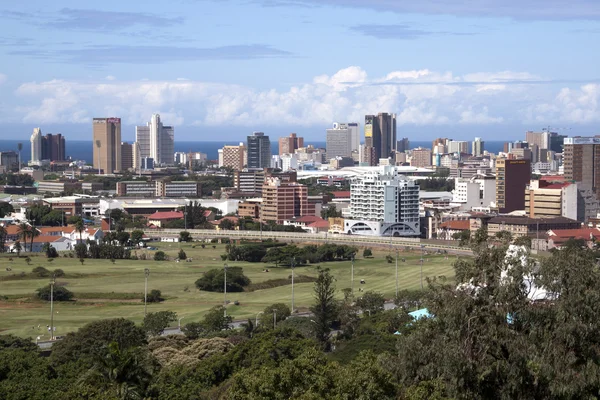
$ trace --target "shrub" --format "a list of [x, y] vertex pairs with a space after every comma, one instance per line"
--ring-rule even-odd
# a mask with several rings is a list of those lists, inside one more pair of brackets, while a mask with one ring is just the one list
[[[200, 290], [215, 292], [223, 292], [224, 288], [224, 273], [223, 269], [213, 269], [204, 273], [204, 276], [195, 282], [196, 287]], [[243, 274], [242, 268], [238, 267], [229, 267], [227, 270], [227, 292], [240, 292], [244, 291], [244, 287], [248, 286], [251, 282], [249, 278]]]
[[159, 290], [154, 289], [150, 291], [147, 296], [147, 302], [152, 303], [158, 303], [163, 301], [164, 300], [161, 296], [161, 291]]
[[184, 250], [182, 249], [180, 249], [178, 253], [178, 258], [181, 260], [186, 260], [187, 258], [187, 256]]
[[32, 274], [38, 277], [49, 277], [51, 276], [51, 272], [47, 269], [41, 266], [40, 266], [32, 269]]
[[373, 254], [371, 249], [367, 248], [366, 249], [365, 248], [363, 252], [363, 256], [364, 258], [371, 257], [372, 257], [372, 253]]
[[385, 256], [387, 263], [392, 263], [394, 262], [394, 258], [390, 255], [386, 255], [386, 258]]
[[[67, 301], [72, 300], [73, 296], [72, 292], [65, 288], [60, 286], [55, 286], [53, 292], [53, 301]], [[51, 295], [51, 289], [50, 284], [46, 286], [36, 290], [37, 294], [36, 295], [39, 299], [43, 300], [50, 301]]]
[[166, 254], [162, 251], [157, 251], [154, 255], [154, 261], [164, 261], [167, 259]]
[[55, 277], [61, 277], [65, 275], [64, 271], [61, 269], [55, 269], [53, 273]]

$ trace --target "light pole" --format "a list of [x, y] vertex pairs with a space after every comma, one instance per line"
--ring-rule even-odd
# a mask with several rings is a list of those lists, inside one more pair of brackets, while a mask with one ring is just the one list
[[258, 317], [259, 315], [265, 313], [261, 311], [262, 312], [257, 313], [255, 321], [255, 327], [258, 327]]
[[227, 299], [226, 301], [227, 293], [227, 271], [228, 265], [226, 264], [224, 264], [224, 305], [224, 316], [226, 317], [227, 315], [226, 311]]
[[395, 269], [396, 287], [396, 298], [398, 298], [399, 285], [398, 278], [398, 251], [396, 248], [396, 252]]
[[291, 261], [291, 269], [292, 273], [291, 274], [291, 282], [292, 286], [291, 287], [292, 291], [291, 296], [291, 309], [292, 315], [294, 312], [294, 274], [295, 260], [295, 256]]
[[424, 263], [423, 253], [424, 245], [421, 245], [421, 265], [420, 276], [421, 286], [421, 290], [423, 290], [423, 261]]
[[50, 301], [51, 299], [51, 313], [50, 336], [50, 340], [54, 340], [54, 332], [53, 313], [53, 290], [55, 283], [55, 276], [53, 273], [53, 275], [50, 282], [51, 292]]
[[150, 272], [151, 271], [147, 268], [144, 269], [145, 277], [145, 281], [144, 300], [144, 314], [146, 317], [147, 313], [147, 293], [148, 279]]
[[273, 319], [274, 329], [276, 329], [276, 309], [273, 309]]
[[354, 265], [355, 259], [354, 254], [351, 259], [351, 292], [353, 296], [354, 294]]
[[178, 319], [178, 328], [180, 332], [181, 330], [181, 320], [185, 318], [186, 317], [182, 317]]

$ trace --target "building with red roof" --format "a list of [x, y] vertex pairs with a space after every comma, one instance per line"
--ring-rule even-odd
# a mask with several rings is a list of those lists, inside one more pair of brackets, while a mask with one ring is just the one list
[[153, 225], [157, 227], [161, 227], [165, 224], [171, 221], [183, 219], [184, 217], [184, 213], [180, 211], [159, 211], [152, 214], [148, 217], [148, 224]]

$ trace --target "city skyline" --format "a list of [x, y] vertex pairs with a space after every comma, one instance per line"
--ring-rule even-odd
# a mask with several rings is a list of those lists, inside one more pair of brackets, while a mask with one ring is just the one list
[[[207, 140], [217, 135], [229, 141], [259, 130], [275, 138], [294, 132], [308, 140], [324, 139], [324, 129], [336, 121], [364, 121], [364, 116], [380, 112], [397, 113], [398, 135], [409, 138], [447, 136], [461, 141], [479, 137], [485, 140], [521, 138], [522, 132], [546, 127], [569, 128], [575, 134], [587, 136], [599, 133], [595, 125], [600, 121], [600, 78], [595, 67], [598, 57], [594, 49], [599, 32], [600, 5], [586, 0], [571, 1], [567, 11], [559, 3], [534, 0], [501, 5], [477, 0], [466, 7], [460, 1], [407, 3], [378, 0], [326, 1], [305, 0], [207, 1], [178, 2], [176, 7], [156, 1], [145, 3], [108, 1], [86, 8], [71, 0], [60, 0], [50, 3], [34, 0], [25, 8], [15, 3], [0, 8], [4, 24], [0, 29], [0, 53], [5, 62], [0, 68], [0, 118], [15, 138], [27, 138], [35, 126], [69, 136], [82, 132], [95, 115], [113, 115], [123, 119], [123, 140], [131, 141], [134, 127], [156, 112], [177, 129], [180, 140]], [[366, 50], [370, 57], [357, 57]]]

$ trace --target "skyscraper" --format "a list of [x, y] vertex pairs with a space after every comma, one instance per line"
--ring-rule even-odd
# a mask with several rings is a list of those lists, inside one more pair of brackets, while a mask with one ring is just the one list
[[563, 162], [565, 179], [569, 181], [574, 181], [578, 183], [582, 183], [592, 188], [598, 199], [600, 199], [600, 137], [574, 137], [564, 139]]
[[500, 213], [509, 213], [516, 210], [524, 210], [525, 206], [525, 187], [529, 184], [531, 177], [531, 164], [530, 160], [521, 159], [517, 160], [511, 160], [499, 157], [496, 161], [496, 204]]
[[350, 157], [352, 152], [352, 132], [349, 128], [348, 124], [344, 123], [336, 123], [333, 124], [333, 128], [326, 130], [326, 156], [328, 160], [338, 157]]
[[121, 171], [121, 118], [93, 118], [93, 163], [94, 169], [103, 170], [107, 173], [117, 172]]
[[123, 170], [128, 170], [133, 168], [134, 164], [133, 145], [129, 143], [123, 142], [121, 144], [121, 166]]
[[351, 140], [351, 147], [352, 151], [359, 151], [360, 147], [360, 127], [359, 123], [353, 122], [347, 124], [348, 129]]
[[153, 159], [155, 164], [170, 165], [174, 165], [174, 128], [171, 126], [164, 126], [161, 121], [159, 114], [153, 114], [149, 123], [145, 126], [136, 126], [136, 140], [139, 144], [140, 154], [141, 158], [149, 157]]
[[33, 133], [30, 140], [31, 144], [31, 163], [39, 163], [42, 159], [42, 132], [40, 128], [34, 128]]
[[397, 141], [396, 151], [399, 153], [406, 152], [410, 149], [410, 143], [408, 138], [401, 138], [403, 139]]
[[448, 153], [468, 153], [468, 142], [464, 141], [455, 141], [453, 140], [448, 143]]
[[480, 140], [482, 139], [478, 137], [476, 137], [474, 141], [472, 143], [472, 155], [478, 157], [482, 156], [484, 151], [484, 141]]
[[304, 147], [304, 141], [303, 137], [297, 137], [296, 133], [292, 133], [287, 137], [283, 137], [279, 138], [279, 155], [288, 154], [294, 154], [295, 150], [299, 148]]
[[59, 161], [63, 161], [66, 159], [65, 154], [65, 140], [62, 134], [49, 134], [42, 136], [42, 160]]
[[395, 151], [396, 145], [396, 114], [380, 113], [377, 116], [373, 115], [365, 115], [365, 146], [374, 148], [375, 158], [377, 161], [381, 158], [388, 158]]
[[269, 137], [262, 132], [254, 132], [253, 134], [247, 137], [247, 164], [248, 168], [269, 168], [271, 159], [271, 150]]
[[247, 154], [246, 147], [243, 142], [236, 146], [224, 146], [222, 149], [222, 158], [223, 156], [222, 165], [224, 167], [229, 167], [235, 170], [242, 170], [246, 164]]

